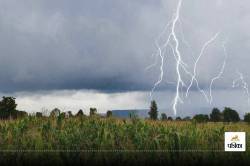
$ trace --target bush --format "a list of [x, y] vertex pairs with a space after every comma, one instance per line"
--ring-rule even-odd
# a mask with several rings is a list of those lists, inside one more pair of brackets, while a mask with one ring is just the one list
[[109, 110], [108, 112], [107, 110], [106, 117], [112, 117], [112, 111]]
[[182, 120], [181, 117], [176, 117], [176, 121], [181, 121]]
[[97, 109], [95, 108], [90, 108], [90, 116], [96, 115], [97, 113]]
[[164, 113], [162, 113], [161, 116], [161, 120], [167, 120], [167, 115]]
[[61, 111], [57, 108], [56, 108], [52, 110], [50, 114], [50, 117], [54, 117], [54, 118], [59, 116]]
[[83, 116], [84, 115], [83, 110], [80, 109], [77, 113], [76, 116]]
[[223, 114], [223, 118], [225, 122], [236, 122], [240, 121], [240, 118], [238, 113], [236, 113], [238, 112], [228, 107], [225, 107], [225, 108], [222, 114]]
[[44, 116], [42, 114], [42, 112], [36, 112], [36, 115], [35, 116], [40, 118], [40, 117]]
[[208, 115], [202, 114], [198, 114], [193, 117], [193, 118], [196, 122], [200, 123], [205, 122], [207, 122], [209, 119]]
[[218, 108], [213, 108], [213, 109], [210, 115], [210, 120], [214, 122], [218, 122], [223, 120], [223, 118], [222, 114]]
[[250, 123], [250, 113], [246, 113], [244, 116], [244, 121], [248, 123]]

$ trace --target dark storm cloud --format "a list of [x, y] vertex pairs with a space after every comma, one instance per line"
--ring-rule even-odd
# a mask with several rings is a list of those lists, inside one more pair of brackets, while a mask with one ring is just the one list
[[[87, 0], [81, 1], [51, 0], [0, 0], [0, 91], [13, 91], [63, 89], [94, 89], [115, 91], [132, 90], [149, 90], [158, 77], [159, 68], [148, 71], [143, 70], [154, 60], [151, 55], [155, 49], [154, 40], [171, 17], [176, 5], [176, 1], [131, 0], [127, 1], [121, 0]], [[195, 0], [191, 2], [184, 1], [181, 13], [185, 37], [192, 47], [196, 57], [203, 43], [217, 31], [222, 31], [223, 38], [229, 38], [228, 45], [229, 58], [227, 72], [231, 74], [223, 76], [226, 79], [216, 84], [219, 88], [225, 88], [225, 84], [229, 85], [227, 81], [233, 78], [232, 74], [236, 65], [240, 66], [240, 70], [247, 71], [250, 66], [245, 63], [250, 60], [248, 54], [250, 37], [248, 29], [249, 25], [249, 2], [245, 1], [239, 2], [235, 0], [225, 1], [201, 1]], [[217, 72], [223, 60], [221, 53], [211, 51], [200, 61], [199, 76], [201, 87], [207, 87], [209, 81]], [[168, 79], [172, 81], [176, 79], [173, 68], [166, 71]], [[171, 85], [163, 84], [162, 88], [175, 88]], [[169, 60], [169, 67], [173, 67], [174, 61]]]
[[155, 34], [151, 34], [151, 25], [145, 25], [144, 14], [153, 14], [161, 4], [157, 2], [147, 1], [128, 2], [124, 1], [75, 1], [71, 2], [67, 1], [28, 1], [1, 0], [0, 26], [0, 46], [1, 54], [0, 67], [0, 90], [5, 91], [47, 89], [72, 89], [85, 88], [110, 90], [143, 89], [148, 88], [150, 83], [145, 82], [141, 82], [145, 74], [144, 68], [145, 57], [150, 53], [153, 46], [151, 42]]

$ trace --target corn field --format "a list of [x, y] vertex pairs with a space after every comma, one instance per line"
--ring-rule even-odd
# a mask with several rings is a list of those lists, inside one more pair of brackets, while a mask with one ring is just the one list
[[234, 123], [225, 123], [221, 122], [215, 123], [197, 123], [190, 121], [155, 121], [136, 119], [123, 119], [92, 117], [74, 117], [70, 118], [54, 117], [41, 117], [41, 118], [29, 116], [22, 119], [12, 120], [4, 120], [0, 121], [0, 149], [1, 153], [0, 160], [6, 160], [6, 156], [11, 160], [14, 158], [28, 158], [32, 154], [33, 158], [45, 156], [51, 160], [66, 162], [65, 160], [69, 161], [82, 162], [74, 159], [74, 156], [79, 159], [79, 155], [84, 161], [96, 158], [108, 161], [115, 156], [120, 156], [120, 160], [138, 160], [144, 157], [151, 160], [162, 158], [163, 160], [168, 159], [173, 162], [177, 159], [180, 161], [189, 158], [191, 162], [204, 158], [234, 157], [238, 157], [241, 159], [248, 160], [250, 155], [248, 148], [246, 153], [239, 153], [236, 155], [232, 153], [224, 153], [224, 132], [229, 131], [244, 131], [247, 135], [246, 145], [250, 145], [249, 132], [250, 134], [250, 125], [244, 122]]

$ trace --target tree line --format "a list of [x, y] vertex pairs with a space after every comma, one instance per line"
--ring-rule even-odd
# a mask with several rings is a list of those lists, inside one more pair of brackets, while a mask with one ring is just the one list
[[[158, 110], [156, 101], [152, 100], [154, 101], [151, 101], [150, 109], [148, 113], [151, 120], [163, 120], [163, 121], [167, 120], [171, 121], [174, 120], [179, 121], [183, 121], [194, 120], [198, 122], [209, 122], [207, 121], [216, 122], [237, 122], [241, 120], [239, 115], [237, 111], [232, 109], [233, 108], [225, 107], [223, 111], [221, 111], [217, 108], [213, 108], [210, 114], [209, 115], [205, 114], [199, 114], [195, 115], [191, 118], [192, 117], [184, 117], [186, 118], [176, 117], [175, 119], [170, 116], [168, 116], [164, 113], [162, 113], [160, 118], [158, 118]], [[14, 97], [7, 97], [3, 96], [1, 101], [0, 102], [0, 119], [13, 119], [20, 118], [24, 117], [28, 115], [28, 113], [24, 111], [20, 111], [16, 109], [17, 105]], [[63, 112], [60, 109], [56, 108], [50, 112], [49, 116], [52, 117], [59, 117], [63, 118], [77, 116], [77, 117], [82, 116], [86, 116], [83, 111], [83, 110], [80, 109], [74, 116], [71, 111]], [[90, 108], [89, 112], [89, 116], [98, 116], [96, 108]], [[244, 121], [250, 123], [250, 113], [246, 113], [244, 116]], [[44, 117], [45, 115], [41, 112], [36, 112], [34, 116], [39, 117]], [[106, 116], [107, 117], [112, 117], [112, 111], [107, 111]]]
[[[205, 114], [197, 114], [192, 117], [194, 118], [188, 117], [186, 117], [182, 119], [181, 117], [177, 117], [174, 119], [178, 121], [183, 120], [194, 120], [197, 122], [209, 122], [207, 121], [216, 122], [238, 122], [241, 120], [239, 115], [237, 111], [229, 107], [225, 107], [223, 111], [221, 111], [217, 108], [213, 108], [210, 114], [209, 115]], [[151, 103], [150, 109], [148, 113], [151, 120], [158, 120], [158, 111], [157, 104], [155, 100], [154, 99]], [[174, 120], [170, 115], [169, 117], [164, 113], [162, 113], [160, 119], [161, 120]], [[250, 123], [250, 113], [246, 113], [243, 120]]]

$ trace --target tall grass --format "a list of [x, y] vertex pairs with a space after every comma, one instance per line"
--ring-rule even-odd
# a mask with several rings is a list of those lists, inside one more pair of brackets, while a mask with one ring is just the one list
[[[2, 121], [0, 123], [0, 149], [30, 149], [34, 150], [39, 149], [80, 149], [87, 150], [91, 149], [118, 150], [188, 150], [192, 149], [217, 150], [224, 150], [224, 131], [244, 131], [250, 134], [250, 126], [242, 122], [240, 123], [231, 123], [227, 124], [221, 123], [206, 123], [198, 124], [187, 121], [170, 122], [143, 120], [122, 120], [111, 118], [87, 117], [78, 117], [66, 119], [62, 117], [54, 118], [45, 118], [27, 117], [23, 119]], [[249, 138], [246, 143], [250, 143]]]
[[[236, 154], [230, 153], [223, 153], [224, 149], [224, 131], [245, 131], [247, 135], [246, 145], [250, 145], [249, 132], [250, 134], [250, 125], [243, 122], [235, 123], [196, 123], [189, 121], [155, 121], [135, 119], [122, 120], [113, 118], [87, 117], [75, 117], [69, 118], [59, 117], [55, 118], [43, 117], [39, 118], [35, 117], [27, 117], [22, 119], [12, 120], [0, 121], [0, 151], [5, 152], [9, 150], [15, 154], [12, 158], [8, 156], [12, 162], [21, 155], [15, 150], [27, 150], [23, 157], [29, 160], [31, 155], [35, 158], [40, 159], [46, 156], [40, 153], [35, 153], [36, 151], [41, 152], [53, 152], [52, 157], [48, 157], [42, 161], [52, 160], [56, 160], [60, 162], [79, 162], [83, 160], [97, 161], [96, 158], [103, 160], [108, 163], [114, 158], [118, 158], [120, 162], [131, 160], [152, 160], [167, 159], [168, 164], [173, 164], [173, 162], [186, 162], [190, 161], [191, 163], [202, 160], [204, 157], [211, 162], [222, 162], [221, 157], [234, 158]], [[240, 153], [240, 159], [250, 160], [250, 152], [247, 147], [247, 153]], [[6, 161], [6, 153], [0, 154], [0, 160]], [[75, 153], [66, 153], [62, 150], [70, 150]], [[231, 160], [226, 160], [229, 164]], [[219, 154], [216, 152], [222, 152]]]

